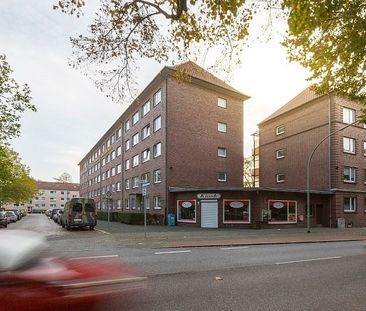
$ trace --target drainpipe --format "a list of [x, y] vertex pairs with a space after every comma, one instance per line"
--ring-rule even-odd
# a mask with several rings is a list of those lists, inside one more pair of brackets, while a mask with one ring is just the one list
[[[331, 176], [331, 145], [332, 147], [331, 141], [331, 137], [328, 141], [328, 185], [329, 191], [330, 191], [332, 183]], [[328, 133], [330, 137], [331, 129], [331, 95], [332, 94], [328, 93], [328, 111]], [[329, 226], [331, 229], [332, 225], [332, 199], [330, 195], [329, 200]]]

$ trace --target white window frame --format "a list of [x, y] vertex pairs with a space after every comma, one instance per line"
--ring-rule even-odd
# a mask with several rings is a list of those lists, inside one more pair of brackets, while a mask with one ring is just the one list
[[153, 120], [153, 131], [154, 133], [161, 129], [161, 116], [159, 116]]
[[[153, 199], [153, 208], [156, 209], [161, 209], [161, 196], [154, 196]], [[156, 204], [157, 202], [158, 200], [160, 204]]]
[[286, 202], [287, 214], [287, 219], [289, 219], [289, 204], [291, 203], [295, 203], [295, 220], [293, 221], [268, 221], [268, 224], [286, 224], [297, 223], [298, 208], [297, 201], [291, 200], [279, 200], [269, 199], [268, 201], [267, 212], [269, 215], [271, 201], [272, 202], [274, 202], [278, 201], [282, 202]]
[[226, 158], [227, 156], [227, 149], [222, 147], [218, 147], [217, 153], [218, 157], [222, 157]]
[[133, 155], [132, 162], [132, 167], [137, 167], [139, 164], [139, 156], [138, 154], [134, 156]]
[[[225, 224], [239, 224], [237, 223], [246, 224], [250, 224], [251, 222], [251, 200], [245, 199], [226, 199], [224, 200], [223, 201], [223, 222]], [[225, 207], [226, 201], [244, 201], [248, 202], [249, 205], [248, 210], [248, 221], [242, 220], [234, 221], [236, 220], [225, 220]]]
[[117, 140], [121, 137], [122, 133], [122, 128], [119, 128], [116, 132], [116, 138]]
[[[189, 200], [177, 200], [177, 222], [186, 223], [196, 223], [197, 221], [197, 200], [193, 200], [187, 199]], [[180, 206], [179, 202], [184, 202], [187, 201], [194, 201], [195, 207], [195, 218], [193, 220], [189, 220], [180, 218], [180, 214], [182, 214], [179, 212]]]
[[150, 100], [148, 101], [143, 105], [142, 110], [142, 116], [144, 116], [150, 112], [151, 107]]
[[363, 155], [366, 156], [366, 141], [364, 141], [363, 144]]
[[276, 135], [281, 135], [285, 133], [285, 125], [280, 125], [276, 127]]
[[343, 123], [348, 124], [354, 123], [356, 120], [356, 110], [351, 108], [343, 107], [342, 111], [342, 115]]
[[122, 169], [122, 165], [120, 164], [119, 163], [116, 167], [116, 173], [119, 174], [120, 174]]
[[[281, 173], [277, 174], [276, 175], [276, 183], [284, 183], [285, 181], [285, 174]], [[283, 179], [280, 179], [280, 176], [283, 176]]]
[[125, 132], [129, 131], [131, 127], [131, 125], [130, 121], [131, 123], [130, 119], [126, 121], [125, 124]]
[[153, 182], [154, 184], [161, 183], [162, 181], [161, 169], [156, 169], [158, 170], [154, 170], [153, 173]]
[[[227, 173], [225, 172], [219, 172], [217, 175], [217, 181], [220, 182], [227, 182]], [[220, 174], [224, 174], [224, 178], [220, 178]]]
[[151, 132], [150, 124], [147, 124], [142, 130], [141, 137], [142, 137], [141, 139], [143, 140], [149, 137]]
[[[355, 154], [356, 152], [356, 139], [348, 137], [343, 137], [343, 151], [344, 153]], [[346, 148], [350, 147], [349, 148], [349, 149]]]
[[130, 185], [130, 179], [125, 179], [125, 190], [129, 190], [130, 188], [131, 183]]
[[227, 133], [227, 124], [222, 122], [218, 122], [217, 128], [219, 132], [223, 133]]
[[130, 168], [130, 159], [126, 159], [125, 162], [125, 170], [129, 170]]
[[153, 103], [154, 107], [155, 107], [161, 103], [161, 89], [159, 90], [154, 94], [153, 99]]
[[139, 142], [140, 136], [138, 131], [137, 133], [132, 136], [132, 146], [136, 146]]
[[276, 151], [276, 159], [281, 159], [285, 158], [286, 152], [286, 150], [284, 149], [280, 149]]
[[140, 118], [139, 113], [139, 111], [138, 111], [134, 113], [132, 117], [132, 125], [134, 125], [138, 123]]
[[142, 153], [142, 163], [146, 162], [150, 160], [150, 148], [145, 149]]
[[[343, 197], [343, 211], [346, 213], [355, 213], [357, 209], [357, 197], [345, 197], [347, 196]], [[349, 203], [350, 209], [345, 210], [345, 199], [349, 199]]]
[[125, 142], [125, 151], [128, 151], [130, 148], [130, 139], [127, 139]]
[[[344, 175], [343, 181], [346, 183], [356, 183], [356, 169], [355, 167], [345, 166], [344, 168], [344, 172], [343, 177]], [[349, 170], [349, 174], [348, 174], [350, 177], [350, 179], [346, 179], [346, 170]]]
[[133, 190], [134, 188], [138, 188], [139, 186], [139, 176], [135, 176], [131, 179], [132, 181], [131, 183], [132, 185]]
[[122, 147], [120, 146], [118, 146], [116, 150], [116, 155], [117, 157], [121, 155], [122, 151]]
[[227, 100], [223, 98], [219, 97], [218, 96], [218, 101], [217, 103], [218, 107], [225, 108], [227, 108]]
[[160, 156], [161, 156], [162, 152], [162, 146], [161, 142], [158, 143], [153, 146], [153, 157], [156, 158]]

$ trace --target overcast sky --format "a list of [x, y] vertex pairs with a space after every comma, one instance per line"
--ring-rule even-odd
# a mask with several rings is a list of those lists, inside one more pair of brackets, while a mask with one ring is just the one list
[[[51, 181], [65, 172], [70, 173], [74, 182], [79, 182], [79, 172], [78, 163], [90, 149], [127, 107], [128, 103], [120, 104], [114, 103], [103, 94], [99, 92], [88, 78], [68, 66], [68, 59], [71, 55], [71, 47], [69, 37], [85, 32], [86, 27], [90, 22], [98, 4], [98, 0], [87, 0], [88, 8], [82, 18], [71, 17], [52, 10], [53, 0], [0, 0], [0, 53], [5, 53], [8, 61], [14, 71], [13, 75], [20, 84], [29, 83], [34, 103], [39, 111], [35, 113], [26, 112], [21, 119], [22, 127], [21, 137], [12, 141], [13, 147], [20, 155], [24, 163], [31, 168], [31, 175], [38, 180]], [[263, 33], [260, 26], [266, 23], [267, 15], [262, 15], [251, 29], [250, 47], [243, 54], [242, 65], [235, 70], [231, 85], [252, 98], [244, 103], [244, 139], [245, 155], [249, 155], [252, 144], [250, 136], [256, 129], [256, 124], [290, 100], [308, 86], [307, 72], [298, 65], [287, 61], [286, 52], [279, 42], [281, 38], [276, 35], [270, 40], [257, 40]], [[146, 59], [140, 66], [138, 77], [139, 90], [142, 90], [164, 65]], [[284, 30], [284, 24], [275, 24], [275, 32], [281, 34]]]

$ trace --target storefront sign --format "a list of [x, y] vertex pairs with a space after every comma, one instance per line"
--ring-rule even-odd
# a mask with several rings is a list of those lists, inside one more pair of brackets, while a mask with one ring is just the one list
[[244, 203], [237, 201], [233, 201], [235, 202], [231, 202], [230, 205], [229, 203], [230, 207], [235, 208], [242, 208], [244, 205]]
[[274, 208], [279, 209], [283, 208], [284, 207], [284, 203], [282, 202], [274, 202], [273, 205]]
[[197, 198], [200, 199], [219, 199], [221, 198], [221, 194], [217, 193], [201, 193], [197, 195]]
[[188, 201], [181, 203], [182, 207], [186, 208], [190, 208], [192, 205], [192, 203]]

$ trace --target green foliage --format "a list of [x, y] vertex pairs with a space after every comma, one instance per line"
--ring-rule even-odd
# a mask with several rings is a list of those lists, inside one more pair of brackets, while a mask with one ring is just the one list
[[0, 205], [7, 203], [20, 203], [28, 201], [36, 194], [37, 190], [37, 186], [35, 180], [29, 176], [29, 171], [22, 163], [21, 165], [20, 159], [17, 153], [5, 146], [0, 146]]
[[36, 111], [36, 109], [34, 105], [30, 103], [31, 99], [30, 94], [30, 89], [26, 83], [22, 88], [11, 76], [12, 71], [6, 60], [6, 56], [0, 53], [0, 145], [6, 144], [9, 139], [19, 136], [20, 132], [20, 117], [19, 113], [29, 110]]
[[365, 0], [340, 0], [336, 1], [324, 0], [313, 1], [303, 0], [283, 0], [283, 8], [289, 11], [288, 22], [288, 35], [284, 43], [288, 51], [291, 60], [298, 62], [311, 71], [311, 80], [315, 82], [314, 88], [317, 92], [322, 94], [333, 91], [340, 95], [366, 104], [366, 4]]

